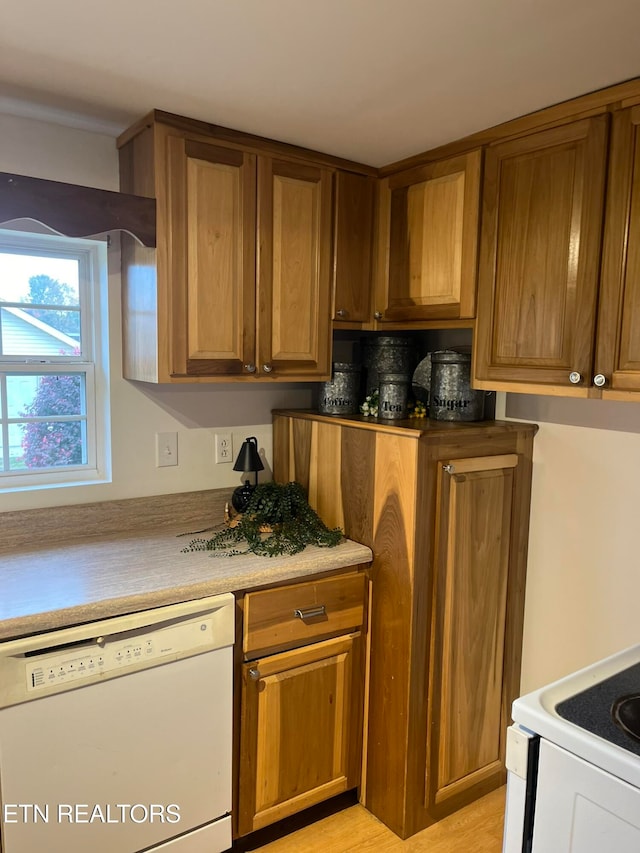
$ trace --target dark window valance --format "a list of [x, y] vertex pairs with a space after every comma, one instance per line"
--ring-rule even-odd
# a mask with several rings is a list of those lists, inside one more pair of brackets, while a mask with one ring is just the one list
[[26, 218], [39, 222], [60, 234], [71, 237], [87, 237], [119, 230], [127, 231], [146, 247], [156, 247], [156, 206], [155, 199], [30, 177], [0, 172], [0, 225], [14, 220]]

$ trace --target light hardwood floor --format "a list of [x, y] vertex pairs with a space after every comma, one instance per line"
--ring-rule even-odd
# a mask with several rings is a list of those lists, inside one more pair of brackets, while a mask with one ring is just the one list
[[445, 819], [404, 841], [400, 839], [361, 806], [356, 805], [330, 816], [259, 848], [260, 853], [353, 853], [452, 853], [497, 853], [501, 852], [506, 787], [502, 787]]

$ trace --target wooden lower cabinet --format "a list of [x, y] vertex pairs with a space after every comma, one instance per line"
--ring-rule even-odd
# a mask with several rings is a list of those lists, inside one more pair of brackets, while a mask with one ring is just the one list
[[[365, 573], [352, 573], [245, 595], [244, 639], [245, 659], [241, 666], [239, 790], [237, 834], [241, 837], [359, 785], [361, 776], [364, 667], [364, 629], [347, 631], [333, 637], [312, 642], [347, 622], [356, 628], [363, 626], [366, 583]], [[298, 647], [272, 653], [268, 648], [257, 658], [250, 653], [267, 631], [271, 634], [275, 648], [282, 649], [283, 640]], [[320, 617], [312, 615], [320, 600], [325, 613]], [[295, 611], [311, 614], [303, 620], [294, 616]]]
[[343, 418], [284, 411], [274, 416], [274, 474], [277, 481], [298, 480], [308, 491], [310, 502], [329, 526], [340, 525], [349, 537], [369, 546], [373, 552], [369, 633], [370, 658], [362, 799], [366, 807], [403, 839], [505, 783], [505, 731], [509, 724], [511, 704], [519, 691], [533, 439], [536, 425], [513, 422], [443, 423], [416, 420], [384, 424], [357, 417]]
[[433, 591], [434, 597], [432, 648], [429, 684], [427, 764], [425, 805], [438, 807], [459, 797], [483, 781], [502, 778], [505, 728], [502, 708], [511, 520], [514, 492], [514, 473], [519, 463], [518, 454], [511, 454], [445, 460], [437, 472], [437, 524], [435, 535]]

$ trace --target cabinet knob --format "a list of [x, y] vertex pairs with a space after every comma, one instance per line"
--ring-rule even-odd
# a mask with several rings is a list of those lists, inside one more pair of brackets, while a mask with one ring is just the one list
[[273, 369], [271, 365], [269, 364], [264, 364], [263, 367], [263, 372], [268, 373], [272, 372]]
[[569, 382], [575, 385], [580, 384], [583, 380], [582, 376], [578, 371], [574, 371], [569, 374]]
[[445, 472], [449, 474], [454, 474], [455, 472], [455, 466], [449, 463], [442, 465], [442, 470]]
[[254, 373], [256, 370], [256, 365], [252, 363], [248, 363], [244, 365], [244, 367], [245, 371], [249, 373]]
[[606, 385], [607, 380], [604, 374], [599, 373], [594, 376], [593, 380], [593, 384], [598, 387], [602, 387]]
[[260, 679], [261, 677], [259, 670], [260, 669], [254, 668], [250, 668], [248, 672], [249, 675], [252, 680], [256, 681]]
[[348, 314], [347, 310], [343, 309], [338, 309], [336, 312], [336, 316], [341, 318], [345, 318]]
[[374, 318], [377, 320], [381, 320], [383, 317], [383, 313], [379, 311], [376, 311], [374, 314]]

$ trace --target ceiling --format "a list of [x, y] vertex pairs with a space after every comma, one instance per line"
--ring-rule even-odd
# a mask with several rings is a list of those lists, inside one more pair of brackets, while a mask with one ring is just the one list
[[317, 149], [378, 167], [548, 105], [640, 75], [640, 2], [636, 0], [363, 0], [110, 0], [105, 4], [76, 0], [9, 0], [0, 7], [0, 112], [38, 117], [115, 135], [153, 107]]

